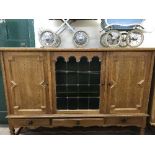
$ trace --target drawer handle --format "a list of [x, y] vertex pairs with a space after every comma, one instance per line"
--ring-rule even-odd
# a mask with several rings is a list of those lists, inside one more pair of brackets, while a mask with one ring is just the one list
[[122, 118], [121, 121], [121, 123], [126, 123], [127, 122], [127, 118]]
[[28, 125], [32, 125], [33, 123], [32, 119], [31, 121], [28, 121]]
[[78, 126], [80, 125], [80, 121], [78, 119], [76, 122], [77, 127]]

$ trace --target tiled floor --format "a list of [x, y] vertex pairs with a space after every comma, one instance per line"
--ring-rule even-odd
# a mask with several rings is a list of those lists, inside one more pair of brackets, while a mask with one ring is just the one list
[[[93, 127], [85, 128], [81, 127], [69, 128], [62, 128], [64, 127], [58, 128], [52, 128], [54, 129], [49, 128], [45, 128], [39, 127], [41, 128], [33, 129], [23, 129], [20, 134], [23, 135], [139, 135], [139, 128], [133, 127], [106, 127], [104, 128], [100, 127]], [[7, 125], [1, 125], [0, 128], [0, 135], [10, 135], [9, 130]], [[155, 135], [155, 128], [151, 127], [147, 127], [145, 131], [145, 134], [148, 135]]]

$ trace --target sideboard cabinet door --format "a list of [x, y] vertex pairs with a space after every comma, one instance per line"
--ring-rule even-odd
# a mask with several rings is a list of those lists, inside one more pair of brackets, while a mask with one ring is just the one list
[[6, 73], [5, 72], [6, 78], [8, 95], [9, 103], [10, 110], [12, 114], [38, 114], [47, 113], [47, 109], [50, 109], [47, 107], [49, 98], [48, 95], [48, 81], [47, 62], [47, 58], [46, 53], [32, 52], [5, 52], [4, 55], [4, 65]]
[[133, 52], [135, 53], [129, 52], [110, 52], [108, 55], [108, 62], [107, 66], [108, 70], [108, 104], [109, 108], [108, 109], [109, 113], [145, 113], [147, 109], [148, 100], [150, 87], [150, 79], [151, 81], [150, 75], [152, 71], [152, 61], [151, 57], [152, 53], [148, 52]]

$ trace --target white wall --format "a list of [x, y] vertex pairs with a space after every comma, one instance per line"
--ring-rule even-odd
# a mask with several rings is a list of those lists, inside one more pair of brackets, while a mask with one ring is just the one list
[[[84, 20], [86, 21], [81, 20], [77, 20], [77, 21], [71, 24], [75, 29], [76, 30], [83, 30], [87, 32], [89, 36], [89, 42], [87, 46], [83, 48], [102, 48], [102, 46], [100, 44], [100, 34], [101, 36], [100, 29], [101, 31], [100, 22], [97, 20]], [[54, 32], [57, 30], [62, 23], [61, 21], [57, 20], [50, 20], [50, 21], [47, 19], [36, 19], [34, 20], [35, 32], [35, 37], [36, 47], [41, 47], [40, 43], [39, 42], [38, 33], [40, 29], [49, 29], [53, 31]], [[155, 47], [155, 20], [146, 19], [146, 20], [143, 24], [144, 27], [146, 32], [144, 34], [144, 41], [142, 45], [139, 47]], [[59, 48], [75, 48], [75, 47], [72, 41], [73, 33], [67, 28], [60, 34], [61, 40], [61, 46], [60, 44]]]

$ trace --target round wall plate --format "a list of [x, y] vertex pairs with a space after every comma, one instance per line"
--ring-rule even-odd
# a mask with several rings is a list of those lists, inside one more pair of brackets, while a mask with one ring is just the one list
[[55, 44], [54, 42], [53, 47], [59, 47], [61, 43], [61, 39], [59, 35], [55, 34]]
[[56, 39], [56, 35], [50, 30], [44, 30], [40, 32], [39, 35], [39, 40], [40, 44], [44, 47], [53, 47], [54, 43], [55, 45]]
[[73, 36], [73, 42], [76, 47], [83, 47], [87, 45], [89, 41], [89, 37], [87, 33], [84, 31], [80, 31], [82, 30], [75, 32]]

